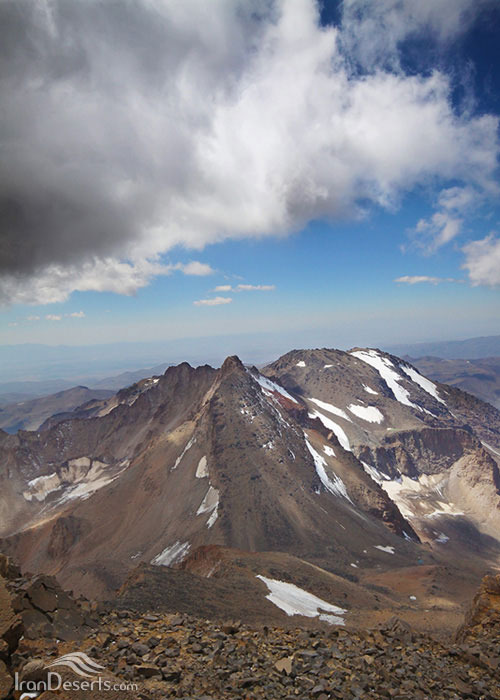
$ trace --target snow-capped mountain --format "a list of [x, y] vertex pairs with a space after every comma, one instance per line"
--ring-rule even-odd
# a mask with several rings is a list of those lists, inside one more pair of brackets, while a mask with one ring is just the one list
[[[469, 552], [472, 571], [498, 559], [500, 502], [497, 454], [500, 449], [500, 414], [496, 410], [458, 390], [429, 381], [410, 365], [378, 350], [356, 349], [348, 353], [327, 349], [290, 352], [261, 371], [244, 367], [237, 357], [229, 357], [218, 371], [206, 365], [195, 369], [184, 363], [101, 400], [93, 400], [69, 415], [53, 416], [38, 432], [0, 433], [0, 532], [3, 548], [15, 553], [25, 568], [57, 574], [64, 584], [78, 590], [107, 596], [138, 564], [197, 571], [208, 547], [219, 546], [226, 552], [269, 552], [265, 569], [253, 573], [274, 581], [284, 554], [299, 558], [301, 577], [315, 579], [315, 571], [363, 584], [370, 572], [403, 572], [413, 565], [463, 567], [463, 554]], [[204, 576], [219, 578], [225, 569], [214, 563], [202, 567]]]
[[479, 532], [495, 537], [500, 530], [498, 457], [500, 438], [500, 413], [490, 405], [454, 388], [433, 383], [405, 361], [377, 350], [355, 349], [348, 353], [329, 350], [291, 352], [264, 370], [289, 390], [297, 393], [308, 406], [309, 416], [319, 421], [326, 431], [332, 431], [345, 449], [353, 452], [371, 477], [391, 498], [407, 521], [411, 523], [422, 541], [448, 542], [455, 530], [462, 531], [464, 520]]

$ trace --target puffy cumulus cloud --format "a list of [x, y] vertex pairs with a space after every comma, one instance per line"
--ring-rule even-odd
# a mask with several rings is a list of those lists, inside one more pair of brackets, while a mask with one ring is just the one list
[[192, 303], [196, 306], [215, 306], [228, 304], [232, 302], [232, 298], [226, 297], [217, 296], [217, 297], [205, 299], [197, 300]]
[[402, 283], [412, 285], [424, 283], [428, 283], [436, 285], [445, 282], [457, 282], [461, 281], [453, 278], [442, 278], [438, 277], [421, 275], [412, 276], [404, 275], [393, 280], [397, 283]]
[[46, 304], [66, 301], [73, 291], [108, 291], [124, 295], [132, 295], [150, 283], [154, 277], [169, 275], [176, 271], [189, 275], [208, 275], [213, 271], [208, 265], [194, 261], [187, 264], [163, 264], [145, 259], [139, 259], [134, 262], [105, 257], [106, 258], [96, 258], [80, 264], [52, 264], [32, 276], [27, 277], [19, 273], [15, 274], [9, 273], [0, 277], [0, 303]]
[[500, 285], [500, 237], [493, 233], [480, 240], [470, 242], [462, 249], [465, 254], [465, 261], [462, 267], [468, 271], [469, 278], [473, 286], [485, 285], [494, 287]]
[[83, 311], [79, 311], [77, 312], [73, 312], [69, 314], [69, 317], [74, 318], [83, 318], [86, 316], [84, 312]]
[[227, 292], [232, 291], [232, 286], [227, 284], [223, 285], [217, 285], [214, 289], [213, 291], [216, 292]]
[[62, 320], [62, 316], [61, 315], [49, 314], [45, 316], [45, 319], [49, 321], [60, 321]]
[[3, 139], [0, 167], [0, 210], [2, 221], [0, 268], [2, 301], [45, 303], [64, 300], [73, 290], [98, 290], [130, 294], [156, 276], [172, 271], [158, 260], [176, 245], [194, 249], [229, 238], [286, 234], [302, 228], [309, 220], [354, 215], [369, 203], [394, 208], [402, 193], [429, 179], [463, 181], [461, 185], [487, 189], [492, 180], [498, 151], [497, 118], [458, 112], [452, 108], [449, 79], [438, 71], [407, 75], [382, 57], [367, 74], [353, 71], [352, 47], [383, 43], [393, 51], [409, 15], [416, 26], [430, 26], [445, 36], [454, 35], [471, 11], [471, 0], [380, 1], [389, 14], [380, 32], [379, 3], [347, 0], [341, 27], [322, 27], [315, 0], [226, 0], [169, 2], [154, 0], [113, 3], [106, 0], [4, 0], [0, 5], [0, 43]]

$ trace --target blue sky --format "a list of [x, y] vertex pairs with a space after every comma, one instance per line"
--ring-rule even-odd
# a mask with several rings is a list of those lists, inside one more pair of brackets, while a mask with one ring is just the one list
[[[2, 179], [9, 229], [3, 237], [0, 276], [2, 343], [94, 344], [121, 341], [148, 341], [234, 334], [281, 334], [295, 344], [350, 346], [452, 339], [500, 333], [500, 219], [498, 167], [498, 118], [500, 111], [497, 38], [500, 25], [498, 2], [450, 0], [429, 3], [351, 0], [319, 7], [311, 0], [284, 3], [261, 0], [261, 17], [254, 19], [248, 2], [214, 2], [213, 17], [207, 18], [201, 2], [189, 1], [190, 15], [166, 2], [135, 3], [129, 17], [124, 9], [113, 43], [109, 41], [109, 23], [117, 9], [96, 0], [65, 15], [55, 2], [38, 15], [23, 1], [22, 22], [15, 27], [22, 42], [29, 29], [42, 33], [50, 50], [36, 64], [48, 89], [41, 95], [32, 91], [34, 65], [12, 62], [12, 91], [21, 71], [21, 89], [4, 133], [11, 164]], [[139, 45], [127, 40], [139, 22], [154, 22], [152, 62], [144, 64]], [[56, 63], [68, 58], [62, 36], [74, 36], [75, 51], [88, 52], [88, 63], [61, 78]], [[109, 102], [109, 84], [120, 95], [119, 109]], [[19, 118], [29, 104], [36, 119]], [[61, 94], [72, 94], [74, 105], [61, 101]]]

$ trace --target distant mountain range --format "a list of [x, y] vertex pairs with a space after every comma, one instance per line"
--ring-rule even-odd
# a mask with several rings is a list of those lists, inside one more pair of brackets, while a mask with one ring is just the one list
[[[59, 395], [65, 394], [65, 396], [57, 396], [65, 400], [67, 390], [76, 388], [69, 380], [49, 380], [47, 381], [17, 381], [0, 383], [0, 407], [10, 411], [15, 409], [21, 402], [25, 403], [25, 410], [30, 410], [32, 406], [27, 404], [30, 400], [42, 398], [51, 398], [55, 400], [56, 391]], [[157, 374], [162, 374], [169, 365], [168, 363], [163, 363], [157, 366], [129, 371], [108, 377], [100, 378], [89, 378], [87, 389], [101, 390], [111, 390], [116, 391], [147, 377]], [[45, 416], [46, 417], [62, 410], [66, 410], [65, 406], [61, 404], [58, 408]]]
[[93, 399], [102, 399], [107, 398], [115, 392], [108, 390], [91, 390], [86, 387], [78, 386], [70, 389], [43, 397], [20, 402], [10, 405], [0, 407], [0, 428], [9, 433], [14, 433], [20, 430], [37, 430], [46, 419], [54, 414], [64, 411], [70, 412], [79, 406]]
[[416, 358], [430, 356], [447, 359], [475, 359], [495, 357], [500, 357], [500, 335], [495, 336], [477, 337], [459, 341], [449, 341], [409, 344], [403, 344], [384, 346], [386, 351], [399, 356], [410, 356]]

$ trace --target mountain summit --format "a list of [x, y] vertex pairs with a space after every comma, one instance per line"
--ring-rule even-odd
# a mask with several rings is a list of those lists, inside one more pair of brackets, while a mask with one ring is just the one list
[[[342, 591], [342, 601], [373, 609], [378, 606], [364, 584], [375, 576], [386, 591], [418, 565], [440, 580], [456, 569], [469, 594], [486, 563], [499, 560], [500, 482], [497, 462], [500, 445], [500, 413], [457, 389], [431, 382], [405, 361], [375, 349], [355, 349], [349, 352], [323, 349], [290, 352], [262, 370], [245, 367], [237, 357], [228, 357], [219, 370], [182, 363], [159, 376], [143, 380], [108, 398], [93, 399], [69, 414], [51, 417], [38, 432], [0, 433], [1, 474], [0, 525], [4, 548], [15, 554], [25, 568], [57, 575], [63, 584], [86, 594], [108, 596], [142, 565], [142, 577], [169, 573], [172, 591], [182, 571], [212, 581], [234, 575], [244, 590], [255, 590], [255, 576], [270, 581], [285, 578], [317, 595], [326, 590], [331, 601]], [[469, 564], [463, 565], [464, 551], [470, 553]]]

